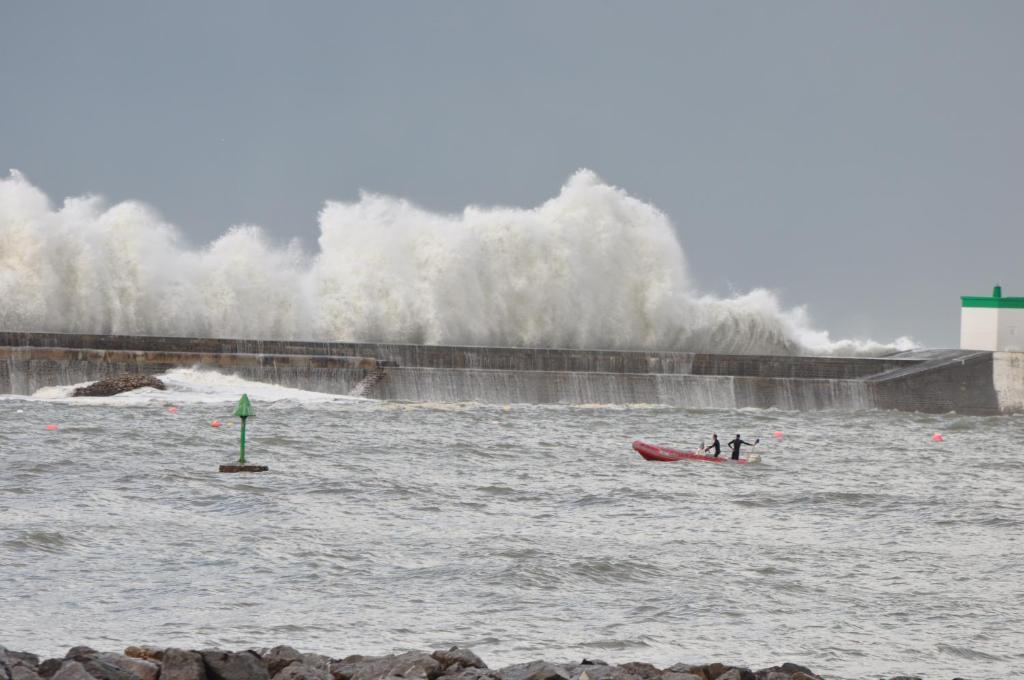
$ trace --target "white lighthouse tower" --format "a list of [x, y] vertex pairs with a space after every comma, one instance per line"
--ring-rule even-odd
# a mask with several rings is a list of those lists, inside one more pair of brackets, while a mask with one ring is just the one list
[[962, 296], [961, 328], [961, 349], [980, 350], [999, 352], [1024, 352], [1024, 297], [1003, 297], [1001, 287], [996, 284], [991, 297]]

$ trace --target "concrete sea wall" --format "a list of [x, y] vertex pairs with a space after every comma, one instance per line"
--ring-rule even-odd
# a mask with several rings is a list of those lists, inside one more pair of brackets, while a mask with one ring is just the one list
[[245, 378], [322, 392], [411, 401], [510, 403], [657, 403], [696, 408], [732, 408], [751, 407], [805, 410], [882, 408], [915, 411], [984, 414], [1024, 412], [1024, 355], [952, 350], [914, 351], [882, 358], [856, 358], [728, 355], [664, 352], [428, 346], [381, 343], [343, 343], [0, 332], [0, 393], [30, 394], [44, 386], [85, 382], [125, 373], [160, 373], [175, 367], [196, 366], [237, 374]]

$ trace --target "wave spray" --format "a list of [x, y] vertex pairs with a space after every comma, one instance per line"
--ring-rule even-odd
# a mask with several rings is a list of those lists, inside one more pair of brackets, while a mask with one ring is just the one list
[[393, 197], [364, 192], [356, 202], [327, 202], [319, 215], [319, 252], [309, 255], [295, 241], [283, 247], [273, 244], [258, 226], [236, 226], [204, 248], [189, 248], [176, 228], [143, 203], [125, 202], [110, 206], [96, 196], [69, 198], [56, 210], [46, 195], [16, 171], [0, 181], [0, 329], [33, 331], [578, 348], [679, 350], [723, 353], [806, 354], [868, 354], [912, 347], [904, 337], [892, 345], [855, 341], [832, 341], [827, 332], [813, 330], [804, 308], [783, 309], [774, 293], [761, 289], [726, 299], [698, 293], [689, 282], [684, 253], [672, 225], [661, 211], [602, 181], [589, 170], [579, 170], [555, 197], [533, 209], [468, 207], [459, 214], [438, 214]]

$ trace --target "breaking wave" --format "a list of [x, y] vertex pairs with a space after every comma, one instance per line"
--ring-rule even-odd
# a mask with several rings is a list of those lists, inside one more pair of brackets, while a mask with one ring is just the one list
[[906, 337], [890, 345], [859, 341], [832, 341], [827, 332], [813, 329], [804, 307], [783, 309], [774, 293], [760, 288], [728, 299], [698, 293], [689, 282], [683, 250], [667, 217], [655, 208], [602, 181], [589, 170], [579, 170], [562, 188], [559, 195], [532, 209], [467, 207], [461, 214], [438, 214], [393, 197], [364, 192], [356, 202], [327, 202], [319, 215], [319, 252], [309, 255], [295, 242], [282, 246], [272, 243], [258, 226], [235, 226], [206, 247], [193, 248], [151, 208], [134, 201], [109, 206], [97, 196], [70, 197], [56, 210], [45, 194], [16, 171], [0, 181], [0, 328], [33, 331], [132, 334], [617, 349], [666, 349], [731, 353], [872, 354], [914, 346]]

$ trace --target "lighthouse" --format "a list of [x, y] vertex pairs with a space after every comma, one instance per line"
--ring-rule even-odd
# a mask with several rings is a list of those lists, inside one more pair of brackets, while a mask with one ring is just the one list
[[961, 349], [980, 350], [1003, 352], [1024, 352], [1024, 297], [1003, 297], [1001, 287], [996, 284], [991, 297], [963, 296], [961, 314]]

